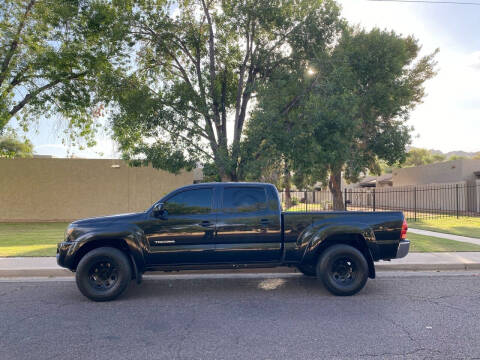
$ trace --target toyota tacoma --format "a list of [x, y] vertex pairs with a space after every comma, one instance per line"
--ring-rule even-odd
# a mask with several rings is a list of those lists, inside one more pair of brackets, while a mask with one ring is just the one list
[[375, 278], [374, 261], [400, 258], [407, 255], [410, 242], [406, 239], [407, 225], [402, 212], [355, 212], [351, 211], [309, 212], [283, 212], [277, 190], [274, 185], [263, 183], [206, 183], [187, 186], [175, 190], [161, 199], [144, 212], [78, 220], [67, 226], [64, 239], [57, 247], [57, 261], [59, 265], [75, 272], [77, 285], [82, 294], [92, 300], [101, 301], [113, 300], [125, 291], [132, 279], [140, 283], [144, 272], [201, 269], [252, 268], [286, 266], [296, 267], [307, 276], [317, 277], [332, 294], [345, 296], [355, 294], [365, 286], [368, 278]]

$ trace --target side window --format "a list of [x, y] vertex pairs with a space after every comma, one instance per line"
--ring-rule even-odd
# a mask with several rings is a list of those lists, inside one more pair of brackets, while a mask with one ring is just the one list
[[268, 196], [268, 209], [272, 211], [278, 211], [279, 209], [279, 199], [278, 194], [274, 187], [272, 186], [267, 186], [266, 188]]
[[266, 209], [266, 197], [265, 190], [260, 187], [225, 187], [223, 195], [223, 208], [225, 212], [234, 213], [253, 212]]
[[184, 191], [175, 195], [167, 200], [164, 206], [170, 215], [191, 214], [201, 214], [210, 213], [212, 209], [212, 202], [213, 192], [211, 188], [206, 188], [202, 189], [197, 189]]

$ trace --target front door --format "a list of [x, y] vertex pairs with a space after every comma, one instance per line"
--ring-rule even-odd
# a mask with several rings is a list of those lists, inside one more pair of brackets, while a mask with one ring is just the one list
[[164, 212], [162, 216], [152, 218], [148, 225], [144, 228], [150, 248], [151, 263], [159, 265], [200, 264], [209, 262], [214, 249], [214, 236], [216, 220], [216, 215], [213, 210], [214, 189], [210, 187], [186, 190], [175, 193], [164, 201]]
[[264, 186], [232, 186], [228, 185], [223, 188], [222, 204], [217, 223], [217, 230], [215, 256], [216, 262], [237, 263], [260, 263], [280, 261], [282, 248], [280, 216], [278, 208], [272, 207], [267, 202], [267, 193]]

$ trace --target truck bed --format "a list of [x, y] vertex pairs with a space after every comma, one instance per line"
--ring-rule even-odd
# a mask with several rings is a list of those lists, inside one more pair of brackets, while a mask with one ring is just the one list
[[391, 259], [396, 257], [397, 253], [401, 230], [404, 216], [402, 212], [370, 212], [336, 211], [327, 211], [323, 212], [281, 212], [286, 253], [285, 259], [289, 262], [299, 261], [305, 246], [300, 239], [310, 238], [310, 233], [321, 233], [324, 238], [335, 232], [340, 231], [345, 235], [362, 233], [366, 240], [374, 261], [382, 259]]

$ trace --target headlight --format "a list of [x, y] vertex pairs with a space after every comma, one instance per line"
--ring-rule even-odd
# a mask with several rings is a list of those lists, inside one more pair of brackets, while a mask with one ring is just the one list
[[72, 233], [73, 233], [74, 229], [74, 227], [68, 226], [66, 230], [65, 229], [64, 237], [64, 241], [69, 241], [69, 238]]

